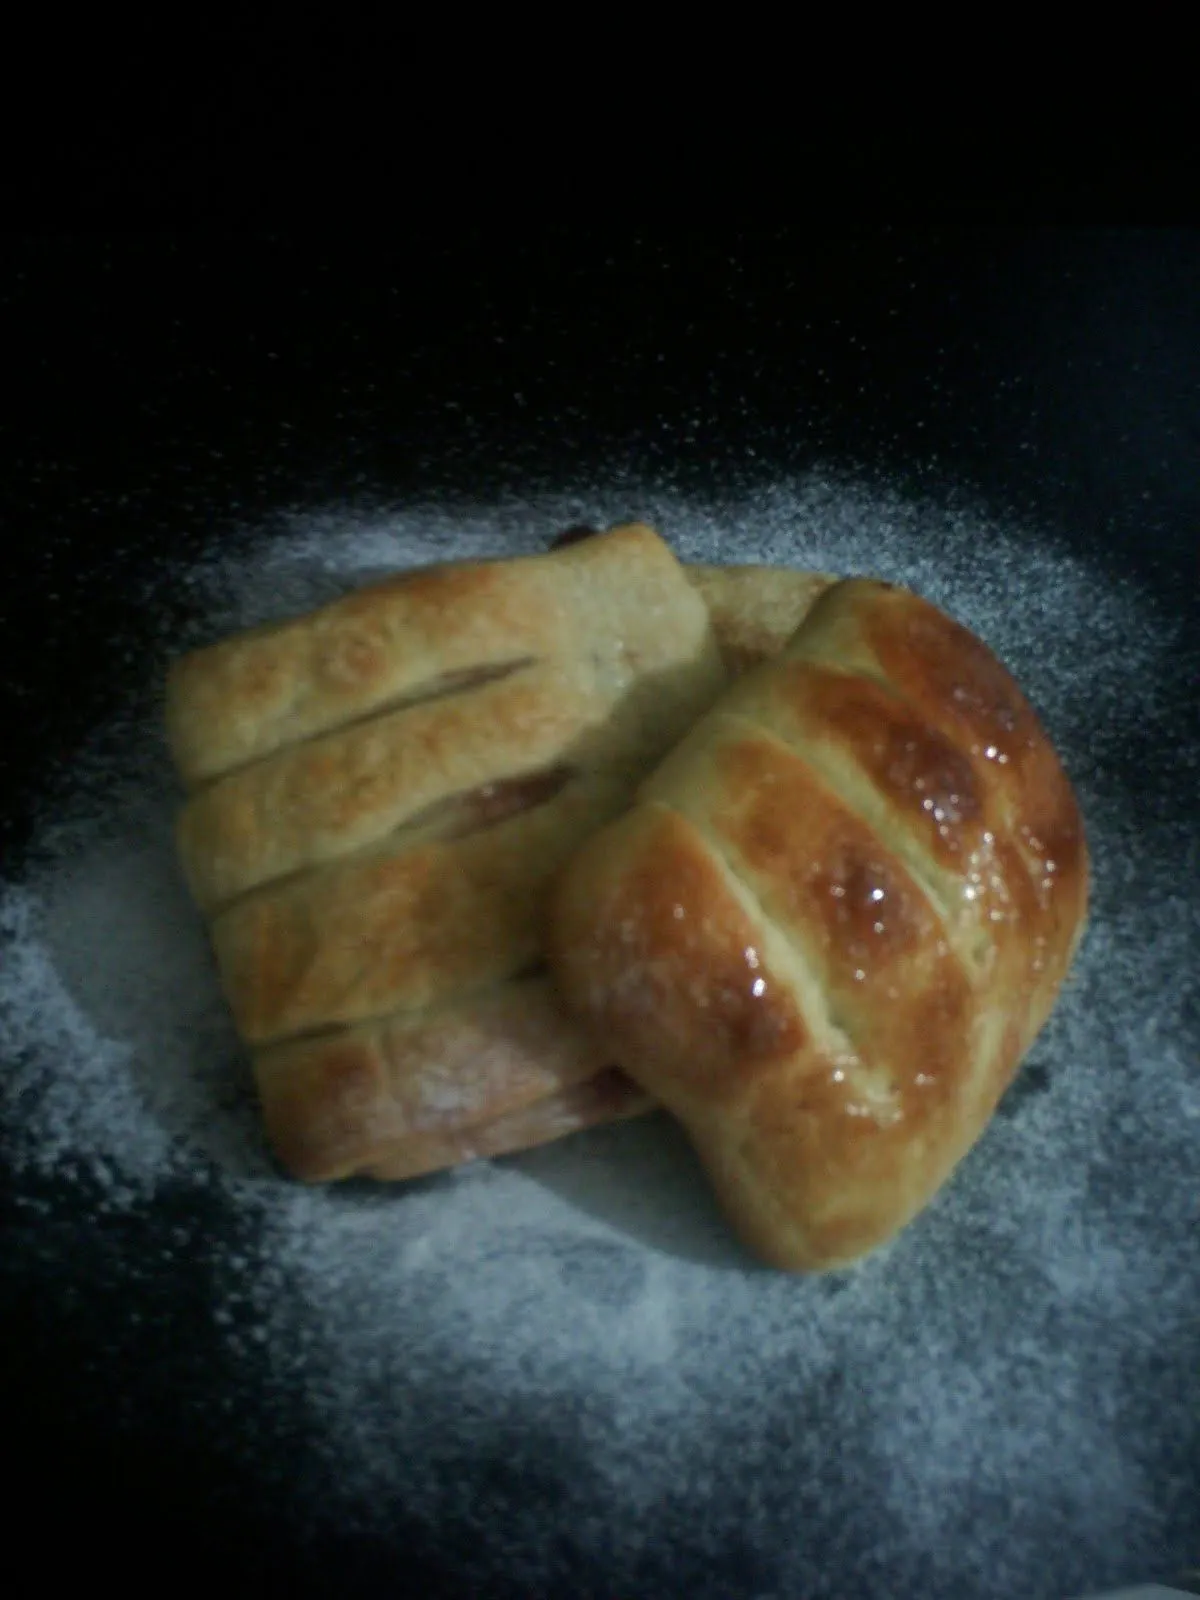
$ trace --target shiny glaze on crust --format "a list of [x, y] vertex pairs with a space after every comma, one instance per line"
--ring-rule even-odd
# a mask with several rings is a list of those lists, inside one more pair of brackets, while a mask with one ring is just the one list
[[979, 1134], [1049, 1011], [1084, 924], [1089, 865], [1073, 792], [1032, 710], [1007, 672], [975, 637], [911, 593], [866, 580], [845, 580], [821, 596], [780, 660], [746, 674], [645, 783], [634, 811], [593, 840], [567, 869], [555, 906], [550, 950], [567, 999], [601, 1031], [625, 1069], [684, 1122], [736, 1224], [759, 1253], [785, 1267], [827, 1267], [855, 1258], [895, 1232], [926, 1203]]

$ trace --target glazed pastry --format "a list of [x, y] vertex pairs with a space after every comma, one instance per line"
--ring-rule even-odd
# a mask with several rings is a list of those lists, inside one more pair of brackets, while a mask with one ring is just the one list
[[978, 1137], [1050, 1011], [1083, 931], [1089, 867], [1080, 814], [1068, 780], [1037, 718], [1007, 671], [976, 637], [912, 593], [877, 582], [849, 579], [824, 590], [780, 658], [739, 678], [641, 787], [636, 806], [590, 839], [565, 871], [554, 898], [548, 939], [552, 970], [571, 1008], [612, 1051], [626, 1073], [684, 1124], [733, 1222], [760, 1257], [787, 1269], [840, 1267], [889, 1239], [925, 1206]]

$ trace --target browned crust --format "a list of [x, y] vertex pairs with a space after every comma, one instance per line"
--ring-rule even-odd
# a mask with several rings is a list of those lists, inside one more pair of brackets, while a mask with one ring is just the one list
[[288, 747], [393, 707], [445, 692], [446, 684], [533, 660], [576, 658], [592, 644], [618, 647], [627, 642], [626, 629], [642, 624], [637, 643], [651, 651], [659, 640], [669, 649], [679, 624], [697, 626], [705, 615], [680, 582], [681, 568], [666, 543], [645, 525], [631, 524], [558, 552], [501, 561], [461, 563], [415, 570], [363, 588], [304, 616], [243, 632], [176, 660], [167, 679], [167, 734], [183, 780], [192, 787]]
[[507, 982], [429, 1011], [398, 1015], [258, 1051], [255, 1075], [269, 1138], [283, 1165], [308, 1182], [341, 1177], [389, 1161], [398, 1168], [410, 1146], [414, 1162], [424, 1161], [418, 1151], [453, 1147], [455, 1138], [559, 1096], [603, 1071], [607, 1053], [569, 1018], [548, 978], [535, 977]]
[[828, 588], [780, 660], [740, 679], [643, 786], [637, 807], [589, 841], [566, 871], [551, 917], [551, 964], [572, 1007], [607, 1041], [625, 1070], [685, 1123], [734, 1221], [757, 1252], [783, 1267], [841, 1266], [890, 1237], [926, 1203], [975, 1140], [1049, 1012], [1084, 925], [1089, 871], [1082, 822], [1068, 781], [1036, 717], [1003, 665], [966, 630], [909, 592], [862, 579]]

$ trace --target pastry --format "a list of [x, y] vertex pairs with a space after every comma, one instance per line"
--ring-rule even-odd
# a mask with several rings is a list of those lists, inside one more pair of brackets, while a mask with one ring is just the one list
[[363, 1172], [376, 1177], [407, 1178], [486, 1154], [497, 1155], [555, 1138], [581, 1127], [650, 1109], [648, 1097], [620, 1073], [605, 1070], [609, 1052], [568, 1017], [546, 975], [534, 974], [509, 979], [458, 1000], [260, 1049], [255, 1056], [257, 1086], [275, 1151], [287, 1170], [307, 1181], [325, 1181]]
[[1040, 723], [1010, 675], [977, 638], [913, 593], [857, 578], [826, 587], [779, 658], [742, 675], [640, 787], [635, 806], [589, 839], [564, 872], [553, 897], [547, 942], [553, 973], [571, 1009], [611, 1050], [625, 1072], [684, 1125], [732, 1221], [759, 1256], [786, 1269], [842, 1267], [889, 1239], [925, 1206], [976, 1140], [1050, 1011], [1085, 924], [1089, 864], [1081, 819], [1068, 779]]
[[[267, 1133], [285, 1165], [306, 1179], [426, 1169], [439, 1150], [499, 1149], [645, 1103], [629, 1085], [582, 1090], [608, 1063], [564, 1016], [549, 984], [536, 981], [548, 884], [585, 836], [627, 805], [637, 781], [713, 701], [728, 680], [705, 605], [667, 546], [652, 530], [635, 524], [549, 555], [421, 570], [355, 593], [306, 617], [242, 634], [181, 659], [168, 680], [167, 723], [172, 750], [191, 793], [177, 825], [182, 867], [210, 926], [219, 972], [240, 1033], [253, 1053]], [[428, 1094], [443, 1096], [442, 1115], [431, 1123]]]
[[[695, 564], [684, 567], [689, 580], [701, 595], [710, 614], [727, 670], [735, 676], [777, 654], [791, 637], [818, 596], [836, 580], [833, 576], [811, 571], [763, 565], [736, 566]], [[560, 532], [550, 548], [558, 549], [597, 537], [598, 529], [579, 523]]]
[[769, 566], [728, 566], [695, 565], [685, 568], [690, 581], [706, 603], [728, 672], [734, 677], [779, 654], [821, 593], [835, 581], [831, 575]]
[[[310, 616], [246, 632], [179, 661], [169, 681], [168, 728], [179, 768], [193, 791], [178, 823], [180, 855], [194, 897], [210, 918], [219, 965], [241, 1033], [252, 1049], [267, 1133], [285, 1168], [312, 1182], [363, 1172], [393, 1179], [527, 1146], [600, 1121], [642, 1113], [652, 1104], [564, 1012], [552, 986], [538, 975], [540, 894], [580, 836], [627, 802], [633, 783], [725, 683], [705, 642], [696, 666], [663, 668], [703, 633], [701, 614], [681, 593], [673, 562], [656, 536], [637, 526], [613, 531], [598, 547], [549, 569], [548, 560], [426, 570], [362, 590]], [[779, 649], [829, 578], [781, 569], [690, 567], [683, 570], [705, 603], [727, 672], [739, 671]], [[623, 586], [637, 582], [641, 603], [617, 618]], [[667, 636], [644, 619], [660, 603]], [[476, 639], [482, 662], [462, 644]]]

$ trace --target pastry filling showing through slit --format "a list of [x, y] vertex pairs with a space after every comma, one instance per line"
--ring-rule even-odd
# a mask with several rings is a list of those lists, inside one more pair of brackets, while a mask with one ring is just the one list
[[557, 764], [544, 770], [486, 784], [440, 800], [411, 817], [390, 833], [357, 848], [261, 882], [215, 907], [215, 914], [222, 915], [246, 902], [333, 872], [355, 860], [375, 853], [389, 840], [399, 842], [403, 847], [415, 849], [434, 841], [451, 842], [478, 834], [549, 803], [582, 773], [569, 764]]
[[287, 738], [249, 759], [228, 764], [189, 785], [192, 794], [199, 793], [220, 779], [269, 761], [299, 746], [312, 744], [333, 733], [340, 734], [382, 719], [397, 712], [436, 702], [502, 681], [537, 664], [538, 657], [528, 655], [505, 661], [480, 665], [441, 674], [400, 694], [373, 705], [358, 715], [340, 720], [332, 725], [298, 737]]
[[558, 764], [545, 770], [485, 784], [473, 790], [439, 801], [404, 826], [416, 828], [429, 826], [435, 829], [439, 837], [453, 839], [493, 827], [510, 818], [549, 802], [579, 774], [576, 768], [566, 764]]

